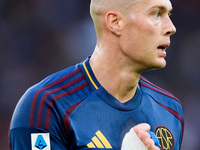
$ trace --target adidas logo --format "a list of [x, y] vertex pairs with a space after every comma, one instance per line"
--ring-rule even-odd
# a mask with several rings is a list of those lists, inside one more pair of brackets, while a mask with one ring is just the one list
[[87, 146], [89, 148], [103, 148], [112, 149], [112, 147], [106, 138], [101, 132], [99, 129], [95, 134], [97, 135], [92, 138], [92, 142], [88, 143]]

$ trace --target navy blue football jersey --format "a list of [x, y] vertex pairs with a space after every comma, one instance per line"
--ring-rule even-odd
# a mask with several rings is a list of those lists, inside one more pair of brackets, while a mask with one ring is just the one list
[[[163, 150], [180, 150], [183, 135], [184, 125], [184, 119], [182, 106], [179, 100], [172, 94], [164, 90], [153, 84], [145, 78], [141, 76], [135, 95], [132, 99], [125, 103], [120, 102], [103, 88], [95, 77], [89, 64], [89, 57], [85, 61], [49, 76], [37, 84], [29, 88], [21, 98], [17, 105], [12, 118], [10, 128], [10, 146], [12, 150], [58, 150], [111, 149], [120, 150], [121, 148], [122, 141], [126, 133], [134, 126], [140, 123], [150, 123], [151, 129], [156, 135], [160, 142], [159, 147]], [[111, 80], [109, 84], [113, 84]]]

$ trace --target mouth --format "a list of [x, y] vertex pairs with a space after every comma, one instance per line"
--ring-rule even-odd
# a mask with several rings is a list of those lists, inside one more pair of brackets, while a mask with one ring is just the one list
[[156, 48], [159, 50], [164, 51], [171, 45], [168, 43], [160, 45]]

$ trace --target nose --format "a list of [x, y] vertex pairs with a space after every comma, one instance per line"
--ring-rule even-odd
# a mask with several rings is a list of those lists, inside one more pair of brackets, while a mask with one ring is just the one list
[[164, 29], [164, 35], [169, 36], [173, 35], [176, 31], [176, 28], [169, 17], [168, 15], [164, 24], [165, 28]]

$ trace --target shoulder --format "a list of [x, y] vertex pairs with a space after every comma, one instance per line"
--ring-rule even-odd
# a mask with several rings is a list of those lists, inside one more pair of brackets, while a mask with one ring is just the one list
[[[81, 93], [81, 90], [88, 86], [87, 82], [80, 66], [80, 64], [78, 64], [70, 67], [55, 73], [47, 77], [40, 82], [29, 88], [22, 97], [19, 101], [17, 105], [13, 115], [11, 124], [11, 128], [22, 127], [20, 126], [26, 127], [30, 127], [47, 128], [45, 124], [49, 118], [61, 117], [62, 120], [62, 112], [65, 113], [66, 109], [67, 109], [74, 105], [82, 100], [83, 96], [86, 96], [89, 92], [85, 89], [84, 94], [73, 94], [79, 92]], [[56, 114], [58, 116], [52, 116]]]
[[182, 115], [183, 117], [183, 110], [181, 101], [171, 93], [165, 90], [154, 84], [146, 78], [142, 76], [141, 77], [139, 82], [142, 92], [152, 97], [156, 103], [157, 103], [165, 108], [169, 110], [171, 109], [176, 111]]
[[168, 112], [174, 116], [174, 117], [180, 121], [182, 129], [181, 131], [183, 137], [184, 125], [184, 113], [182, 105], [180, 100], [171, 93], [159, 87], [151, 82], [147, 79], [145, 77], [141, 76], [139, 83], [142, 91], [144, 95], [145, 95], [155, 102], [155, 105], [157, 102], [157, 105], [161, 108], [165, 108], [161, 110], [164, 110]]
[[[51, 133], [52, 142], [56, 141], [56, 146], [58, 149], [58, 145], [64, 145], [67, 143], [66, 136], [70, 122], [64, 118], [66, 118], [65, 116], [78, 106], [91, 92], [89, 84], [86, 78], [82, 68], [82, 63], [81, 63], [55, 73], [47, 77], [38, 83], [29, 88], [21, 98], [18, 103], [14, 111], [11, 122], [10, 127], [10, 140], [13, 148], [15, 143], [19, 141], [18, 146], [23, 146], [25, 141], [28, 139], [30, 142], [30, 133]], [[31, 149], [26, 147], [25, 149]], [[63, 144], [58, 144], [61, 142]]]
[[33, 103], [37, 100], [43, 98], [47, 99], [49, 96], [53, 94], [55, 97], [55, 95], [59, 95], [59, 91], [61, 91], [66, 90], [66, 89], [71, 87], [77, 83], [79, 84], [79, 81], [83, 80], [85, 78], [80, 67], [77, 64], [76, 66], [72, 66], [63, 70], [62, 70], [50, 75], [38, 83], [30, 87], [25, 93], [20, 100], [21, 101], [23, 101], [23, 99], [26, 99], [26, 103], [31, 102], [29, 103]]

